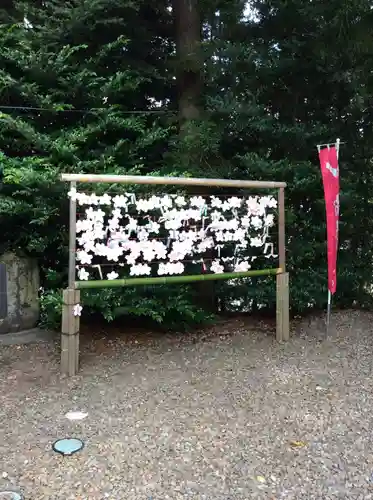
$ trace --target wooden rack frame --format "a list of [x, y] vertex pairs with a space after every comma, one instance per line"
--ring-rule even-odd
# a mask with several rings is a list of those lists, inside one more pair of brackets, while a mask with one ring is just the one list
[[276, 340], [286, 342], [289, 338], [289, 276], [286, 270], [285, 215], [285, 192], [286, 182], [271, 182], [219, 179], [197, 178], [162, 177], [111, 175], [61, 174], [61, 180], [70, 183], [70, 189], [76, 189], [77, 183], [108, 183], [154, 185], [203, 186], [247, 189], [251, 188], [260, 189], [278, 189], [278, 237], [279, 263], [278, 267], [273, 269], [253, 270], [245, 272], [202, 275], [144, 278], [133, 278], [114, 280], [76, 281], [76, 201], [70, 198], [69, 239], [69, 255], [68, 288], [63, 293], [62, 329], [61, 346], [61, 372], [72, 377], [77, 373], [79, 365], [79, 337], [80, 317], [74, 315], [74, 307], [80, 303], [80, 289], [113, 287], [134, 286], [149, 284], [179, 283], [240, 278], [254, 276], [276, 275]]

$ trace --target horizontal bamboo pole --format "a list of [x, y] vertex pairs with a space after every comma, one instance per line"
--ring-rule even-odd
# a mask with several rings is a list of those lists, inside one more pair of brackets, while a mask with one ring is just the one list
[[166, 284], [174, 284], [204, 281], [208, 281], [225, 280], [241, 278], [260, 276], [276, 275], [282, 272], [282, 268], [274, 268], [272, 269], [252, 270], [244, 272], [197, 275], [171, 276], [159, 277], [146, 277], [110, 280], [79, 281], [75, 282], [75, 287], [78, 289], [83, 289], [112, 288], [132, 286]]
[[179, 177], [165, 177], [143, 176], [109, 175], [73, 174], [61, 174], [61, 181], [89, 183], [110, 183], [133, 184], [158, 185], [173, 185], [196, 186], [211, 186], [233, 188], [261, 188], [266, 189], [285, 188], [287, 183], [283, 182], [238, 180], [222, 179], [197, 178]]

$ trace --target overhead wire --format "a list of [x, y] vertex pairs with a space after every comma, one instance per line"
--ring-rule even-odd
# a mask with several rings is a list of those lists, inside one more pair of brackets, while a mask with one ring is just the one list
[[115, 107], [92, 108], [88, 109], [63, 109], [47, 108], [28, 106], [12, 106], [0, 105], [0, 110], [21, 110], [30, 111], [51, 112], [60, 113], [67, 112], [74, 113], [72, 112], [83, 113], [94, 113], [100, 111], [110, 111], [114, 109], [117, 109], [121, 111], [121, 113], [128, 114], [168, 114], [166, 113], [174, 114], [178, 112], [175, 110], [163, 110], [159, 109], [155, 110], [121, 110]]

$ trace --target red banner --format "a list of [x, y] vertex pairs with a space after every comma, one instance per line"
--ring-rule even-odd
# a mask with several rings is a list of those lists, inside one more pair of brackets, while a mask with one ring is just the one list
[[323, 181], [326, 207], [327, 235], [328, 272], [328, 288], [331, 294], [336, 293], [337, 277], [337, 263], [338, 241], [339, 209], [339, 177], [338, 154], [335, 146], [320, 149], [319, 154], [320, 163]]

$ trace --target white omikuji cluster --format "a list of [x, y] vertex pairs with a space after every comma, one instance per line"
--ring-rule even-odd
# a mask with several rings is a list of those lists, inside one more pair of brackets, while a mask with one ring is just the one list
[[[88, 280], [90, 275], [86, 268], [92, 266], [95, 255], [121, 267], [128, 264], [130, 276], [150, 276], [152, 271], [151, 263], [158, 262], [158, 276], [183, 274], [185, 269], [183, 261], [190, 260], [212, 249], [217, 252], [218, 257], [207, 266], [202, 259], [194, 262], [202, 262], [204, 270], [214, 273], [224, 273], [228, 260], [234, 272], [246, 272], [252, 267], [247, 260], [240, 260], [237, 251], [249, 247], [263, 248], [263, 252], [266, 257], [276, 257], [273, 252], [273, 244], [268, 241], [268, 229], [274, 225], [274, 215], [268, 211], [277, 207], [277, 200], [270, 196], [256, 196], [244, 198], [234, 196], [223, 199], [213, 196], [204, 198], [200, 196], [188, 197], [173, 195], [154, 196], [137, 199], [133, 193], [113, 196], [80, 193], [74, 189], [69, 192], [69, 196], [81, 206], [89, 206], [85, 211], [85, 218], [78, 220], [76, 227], [79, 249], [77, 254], [79, 280]], [[221, 251], [228, 242], [236, 247], [235, 256], [220, 258]], [[113, 270], [105, 276], [110, 280], [119, 278], [119, 274]], [[159, 237], [165, 230], [168, 236], [163, 240]], [[135, 209], [139, 217], [135, 218], [131, 215]]]

